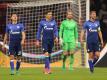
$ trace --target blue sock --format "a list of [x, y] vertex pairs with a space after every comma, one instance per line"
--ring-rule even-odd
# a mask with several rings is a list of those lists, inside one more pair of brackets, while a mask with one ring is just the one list
[[10, 63], [11, 71], [14, 71], [14, 60], [10, 60]]
[[20, 67], [21, 61], [18, 60], [16, 64], [16, 70], [18, 71]]
[[93, 65], [97, 62], [98, 58], [94, 58], [93, 63]]
[[93, 68], [93, 61], [92, 60], [88, 60], [89, 66], [91, 71]]
[[50, 64], [49, 57], [45, 57], [45, 68], [49, 68], [48, 69], [50, 68]]

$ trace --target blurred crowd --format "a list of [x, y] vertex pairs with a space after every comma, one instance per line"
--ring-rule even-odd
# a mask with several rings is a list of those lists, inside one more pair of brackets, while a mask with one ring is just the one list
[[103, 36], [104, 43], [107, 43], [107, 0], [90, 0], [90, 10], [96, 10], [98, 18], [100, 21], [101, 27], [100, 25], [101, 29]]

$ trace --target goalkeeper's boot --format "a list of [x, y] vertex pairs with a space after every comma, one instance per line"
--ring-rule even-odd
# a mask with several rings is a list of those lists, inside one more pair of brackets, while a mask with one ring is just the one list
[[65, 62], [64, 64], [63, 62], [62, 69], [65, 70], [66, 70]]
[[69, 65], [69, 70], [72, 71], [74, 70], [72, 64]]

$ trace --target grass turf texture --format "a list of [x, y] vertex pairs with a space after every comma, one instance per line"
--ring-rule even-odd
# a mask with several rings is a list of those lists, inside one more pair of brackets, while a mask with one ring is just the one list
[[48, 75], [43, 74], [42, 68], [21, 68], [20, 70], [20, 74], [18, 75], [14, 74], [16, 75], [9, 75], [10, 73], [10, 69], [8, 68], [0, 68], [0, 80], [107, 80], [107, 68], [95, 68], [95, 72], [93, 74], [89, 72], [89, 69], [83, 68], [77, 68], [72, 71], [67, 70], [63, 70], [60, 68], [52, 68], [53, 73]]

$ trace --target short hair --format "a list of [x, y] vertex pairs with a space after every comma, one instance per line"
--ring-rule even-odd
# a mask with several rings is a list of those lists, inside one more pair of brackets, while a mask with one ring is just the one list
[[51, 10], [46, 10], [45, 13], [45, 15], [53, 11]]
[[69, 13], [67, 12], [72, 12], [71, 8], [70, 10], [69, 8], [66, 12], [67, 15]]
[[96, 12], [97, 11], [93, 10], [89, 12], [91, 13], [89, 14], [96, 13]]

